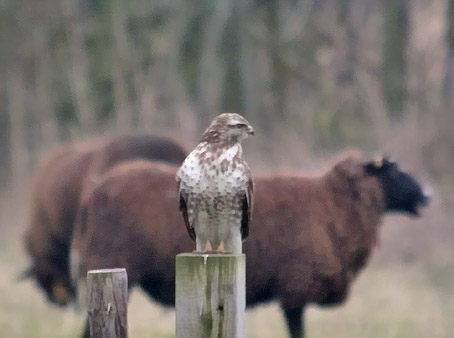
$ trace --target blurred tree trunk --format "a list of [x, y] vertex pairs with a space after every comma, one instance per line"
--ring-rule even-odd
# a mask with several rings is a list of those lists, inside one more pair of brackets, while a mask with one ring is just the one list
[[133, 91], [133, 83], [128, 76], [131, 67], [133, 48], [129, 43], [126, 30], [127, 26], [128, 9], [122, 1], [113, 0], [111, 6], [112, 6], [111, 15], [111, 25], [113, 45], [112, 48], [112, 62], [111, 67], [114, 97], [113, 125], [116, 132], [130, 132], [134, 118], [133, 111], [129, 98], [129, 93]]
[[8, 38], [9, 29], [15, 25], [6, 19], [12, 17], [4, 10], [0, 12], [0, 204], [2, 195], [11, 187], [11, 183], [10, 183], [12, 171], [11, 164], [11, 149], [10, 130], [11, 132], [8, 104], [8, 97], [7, 84], [5, 80], [7, 77], [7, 68], [10, 63], [11, 53], [9, 53], [11, 41]]
[[[271, 62], [271, 76], [272, 74], [271, 83], [271, 87], [275, 103], [275, 109], [274, 113], [282, 118], [287, 116], [285, 100], [286, 96], [287, 84], [286, 68], [282, 60], [281, 39], [281, 27], [283, 23], [281, 22], [280, 11], [281, 2], [277, 1], [270, 1], [267, 5], [267, 26], [269, 37], [268, 39], [269, 43], [269, 50]], [[266, 126], [267, 129], [272, 127], [270, 126]]]
[[115, 107], [114, 86], [112, 75], [113, 51], [113, 36], [111, 20], [112, 20], [112, 4], [113, 0], [97, 2], [91, 23], [93, 24], [92, 30], [90, 31], [90, 35], [85, 37], [85, 44], [88, 63], [87, 68], [87, 75], [89, 79], [89, 86], [91, 103], [93, 106], [93, 112], [92, 116], [86, 115], [87, 120], [83, 123], [88, 127], [91, 126], [98, 131], [108, 125], [113, 116]]
[[273, 61], [273, 54], [271, 48], [269, 28], [269, 7], [270, 5], [268, 1], [258, 2], [260, 1], [249, 0], [237, 2], [238, 10], [238, 18], [239, 38], [238, 43], [240, 47], [239, 64], [238, 68], [240, 76], [242, 95], [242, 105], [243, 113], [251, 120], [255, 120], [256, 127], [265, 130], [270, 130], [276, 120], [276, 102], [274, 89], [272, 85], [274, 76]]
[[260, 52], [256, 42], [252, 36], [251, 31], [256, 25], [255, 20], [251, 22], [251, 17], [258, 16], [253, 11], [253, 0], [245, 0], [238, 3], [238, 28], [240, 32], [238, 44], [240, 52], [239, 59], [239, 63], [241, 78], [241, 86], [243, 93], [243, 113], [250, 119], [258, 121], [265, 120], [268, 113], [263, 105], [264, 82], [260, 80], [260, 62], [258, 62], [258, 56]]
[[64, 0], [61, 4], [62, 8], [62, 12], [65, 18], [68, 49], [68, 58], [67, 62], [68, 82], [71, 92], [72, 99], [79, 123], [80, 130], [83, 135], [91, 134], [95, 129], [94, 112], [89, 92], [88, 65], [89, 63], [84, 42], [85, 36], [84, 27], [86, 23], [83, 18], [85, 13], [82, 12], [81, 4], [77, 2], [69, 0]]
[[[207, 17], [210, 9], [204, 7], [191, 10], [187, 9], [190, 15], [187, 18], [187, 22], [185, 22], [185, 28], [182, 32], [181, 44], [179, 54], [179, 60], [182, 78], [185, 84], [186, 93], [193, 104], [195, 108], [195, 119], [197, 134], [200, 135], [207, 126], [210, 116], [209, 108], [200, 87], [199, 81], [201, 74], [201, 57], [203, 50], [205, 31], [204, 32]], [[212, 2], [211, 9], [215, 6], [216, 2]], [[212, 62], [212, 59], [208, 61]]]
[[[12, 170], [11, 165], [12, 157], [11, 150], [10, 119], [8, 110], [5, 108], [0, 109], [0, 194], [11, 189], [11, 178]], [[2, 87], [2, 83], [0, 83], [0, 103], [1, 107], [8, 107], [6, 90]]]
[[17, 193], [19, 188], [24, 186], [21, 184], [29, 171], [27, 167], [28, 163], [27, 158], [28, 154], [25, 141], [26, 137], [26, 114], [27, 94], [24, 83], [24, 72], [17, 67], [9, 70], [6, 79], [8, 98], [8, 106], [10, 121], [10, 144], [11, 154], [12, 184]]
[[225, 65], [225, 74], [223, 80], [223, 89], [221, 106], [221, 110], [227, 112], [229, 111], [244, 114], [244, 101], [241, 77], [246, 75], [241, 73], [241, 62], [240, 23], [240, 18], [239, 13], [241, 0], [236, 0], [232, 9], [232, 14], [223, 33], [222, 54]]
[[374, 28], [383, 25], [383, 17], [379, 14], [383, 4], [373, 1], [351, 0], [344, 4], [349, 8], [344, 10], [345, 14], [347, 57], [348, 61], [347, 72], [344, 76], [347, 78], [351, 68], [352, 78], [358, 99], [354, 107], [360, 110], [359, 116], [366, 118], [372, 122], [373, 132], [369, 135], [363, 135], [364, 139], [376, 137], [374, 141], [379, 144], [381, 148], [390, 148], [390, 143], [389, 138], [390, 122], [388, 116], [388, 110], [386, 104], [386, 97], [380, 82], [379, 73], [382, 59], [377, 56], [383, 36], [381, 30]]
[[[42, 113], [41, 101], [37, 92], [41, 78], [39, 73], [40, 67], [41, 55], [44, 42], [44, 33], [42, 27], [34, 21], [30, 13], [25, 12], [21, 19], [25, 20], [21, 27], [28, 33], [27, 38], [27, 44], [21, 59], [25, 67], [21, 72], [16, 72], [17, 77], [20, 73], [21, 84], [23, 91], [22, 103], [24, 107], [22, 118], [22, 125], [19, 127], [22, 131], [23, 142], [25, 142], [25, 150], [24, 154], [25, 158], [24, 173], [27, 174], [35, 168], [38, 160], [38, 155], [42, 141], [41, 135], [42, 117]], [[12, 111], [11, 115], [16, 113]]]
[[454, 0], [448, 0], [447, 3], [446, 26], [447, 24], [446, 33], [446, 37], [447, 53], [443, 83], [443, 92], [444, 100], [447, 106], [451, 108], [451, 115], [454, 108]]
[[[238, 107], [235, 102], [230, 102], [231, 86], [235, 86], [238, 83], [226, 83], [226, 79], [230, 78], [232, 71], [236, 72], [232, 64], [235, 52], [237, 52], [239, 47], [237, 41], [236, 27], [232, 30], [231, 23], [235, 18], [235, 13], [232, 11], [233, 5], [231, 1], [221, 1], [212, 2], [212, 8], [209, 15], [207, 16], [201, 46], [199, 72], [197, 77], [198, 95], [199, 104], [202, 110], [206, 112], [207, 116], [212, 116], [225, 111], [235, 111]], [[232, 40], [232, 50], [223, 47]], [[202, 130], [206, 127], [208, 121], [201, 121], [203, 124]]]
[[406, 51], [408, 36], [408, 17], [407, 0], [386, 0], [383, 4], [383, 12], [384, 20], [383, 24], [384, 30], [382, 53], [383, 62], [382, 77], [382, 88], [390, 117], [401, 117], [403, 113], [404, 105], [406, 99], [405, 90], [406, 58]]
[[443, 97], [443, 80], [445, 77], [445, 67], [442, 66], [446, 63], [446, 27], [444, 23], [446, 22], [446, 0], [434, 0], [429, 2], [424, 0], [414, 0], [407, 3], [409, 16], [409, 35], [408, 46], [406, 55], [407, 59], [407, 74], [406, 79], [408, 96], [406, 106], [407, 112], [405, 118], [413, 114], [413, 118], [425, 123], [421, 117], [431, 114], [435, 111], [440, 109], [440, 105]]

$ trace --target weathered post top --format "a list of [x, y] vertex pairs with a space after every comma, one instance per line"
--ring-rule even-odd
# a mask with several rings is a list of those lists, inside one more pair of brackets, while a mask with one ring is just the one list
[[126, 269], [103, 269], [101, 270], [89, 270], [87, 276], [87, 304], [88, 318], [91, 338], [128, 338], [127, 325], [127, 309], [128, 295], [127, 276]]
[[185, 253], [176, 255], [176, 338], [244, 338], [245, 291], [245, 254], [195, 254]]

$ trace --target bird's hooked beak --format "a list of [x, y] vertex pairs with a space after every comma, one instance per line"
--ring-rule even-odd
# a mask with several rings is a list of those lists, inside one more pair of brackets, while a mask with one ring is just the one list
[[247, 130], [247, 134], [251, 135], [255, 135], [255, 132], [252, 126], [248, 126]]

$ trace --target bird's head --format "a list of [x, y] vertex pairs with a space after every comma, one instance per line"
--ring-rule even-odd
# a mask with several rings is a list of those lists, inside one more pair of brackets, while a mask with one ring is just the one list
[[220, 115], [219, 115], [212, 121], [210, 125], [205, 131], [202, 136], [202, 142], [215, 143], [224, 143], [231, 144], [240, 142], [250, 135], [254, 135], [254, 130], [247, 120], [239, 114], [233, 113], [225, 113]]

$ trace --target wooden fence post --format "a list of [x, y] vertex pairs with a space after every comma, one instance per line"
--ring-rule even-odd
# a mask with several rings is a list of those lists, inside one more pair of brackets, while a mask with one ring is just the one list
[[104, 269], [102, 270], [89, 270], [87, 276], [87, 301], [88, 319], [90, 330], [90, 338], [128, 338], [127, 327], [127, 311], [128, 295], [127, 276], [126, 269]]
[[221, 254], [190, 254], [186, 253], [177, 255], [176, 260], [176, 338], [244, 338], [245, 290], [245, 255]]

